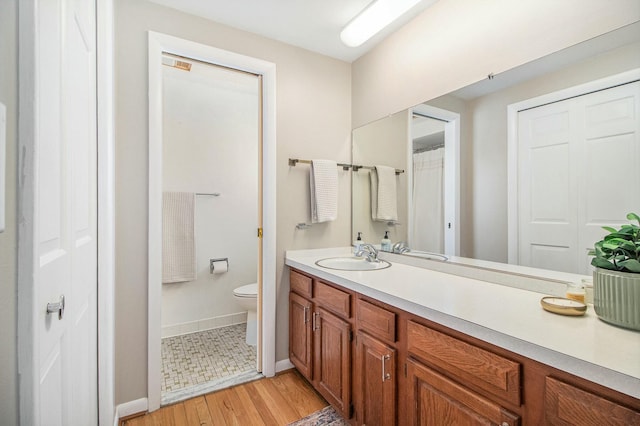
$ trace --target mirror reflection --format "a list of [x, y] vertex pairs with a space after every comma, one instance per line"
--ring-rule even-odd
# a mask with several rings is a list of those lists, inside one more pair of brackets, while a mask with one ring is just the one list
[[640, 24], [636, 23], [432, 100], [353, 130], [353, 164], [384, 165], [407, 171], [396, 177], [398, 216], [396, 221], [374, 220], [371, 215], [371, 185], [368, 170], [353, 173], [353, 233], [362, 232], [364, 241], [379, 244], [386, 230], [393, 243], [405, 241], [412, 251], [446, 253], [456, 262], [456, 256], [577, 273], [590, 274], [589, 259], [586, 252], [601, 235], [601, 226], [621, 224], [629, 211], [636, 211], [640, 205], [640, 191], [612, 190], [606, 170], [617, 169], [636, 189], [640, 182], [639, 162], [640, 106]]

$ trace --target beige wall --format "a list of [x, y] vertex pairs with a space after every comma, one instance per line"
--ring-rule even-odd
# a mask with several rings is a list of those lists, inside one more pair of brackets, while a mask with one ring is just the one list
[[147, 397], [147, 172], [148, 141], [147, 64], [147, 30], [168, 34], [276, 63], [277, 166], [277, 360], [288, 359], [288, 277], [283, 274], [285, 249], [324, 247], [348, 244], [350, 231], [350, 172], [339, 172], [339, 204], [338, 221], [318, 225], [306, 230], [296, 230], [295, 223], [310, 222], [308, 167], [304, 164], [290, 169], [286, 158], [324, 158], [350, 162], [351, 103], [351, 77], [349, 64], [277, 42], [236, 30], [141, 0], [117, 0], [116, 5], [116, 169], [117, 173], [116, 196], [116, 404]]
[[2, 416], [1, 423], [9, 425], [17, 424], [18, 414], [17, 365], [17, 287], [16, 262], [17, 242], [16, 238], [17, 226], [16, 220], [17, 156], [17, 27], [17, 0], [0, 0], [0, 62], [0, 101], [7, 107], [6, 159], [5, 184], [5, 231], [0, 234], [0, 410]]
[[480, 80], [492, 73], [498, 73], [640, 19], [640, 3], [636, 0], [517, 0], [496, 0], [488, 1], [466, 0], [439, 1], [372, 50], [352, 64], [352, 112], [354, 128]]

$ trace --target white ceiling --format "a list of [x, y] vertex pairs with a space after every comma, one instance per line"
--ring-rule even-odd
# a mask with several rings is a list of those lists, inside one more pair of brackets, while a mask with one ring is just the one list
[[349, 62], [353, 61], [368, 51], [390, 34], [412, 19], [437, 0], [422, 0], [407, 13], [361, 46], [354, 48], [343, 45], [339, 37], [342, 28], [373, 0], [149, 0], [155, 3], [162, 5], [246, 31]]

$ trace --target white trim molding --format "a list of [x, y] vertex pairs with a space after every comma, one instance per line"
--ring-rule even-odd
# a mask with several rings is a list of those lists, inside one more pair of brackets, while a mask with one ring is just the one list
[[[138, 414], [143, 415], [148, 409], [148, 402], [147, 398], [141, 398], [136, 400], [120, 404], [116, 407], [115, 412], [115, 416], [113, 422], [113, 426], [119, 426], [120, 420], [126, 417]], [[103, 424], [110, 424], [108, 423], [100, 423]]]
[[282, 360], [276, 362], [275, 370], [277, 374], [278, 373], [295, 368], [295, 367], [291, 362], [289, 358]]
[[276, 281], [276, 176], [275, 170], [276, 158], [276, 66], [272, 63], [187, 40], [150, 31], [148, 35], [149, 93], [149, 249], [148, 336], [148, 410], [153, 411], [160, 407], [161, 399], [160, 385], [161, 337], [161, 214], [162, 192], [162, 53], [164, 52], [247, 72], [262, 76], [263, 150], [263, 188], [262, 293], [261, 329], [262, 345], [261, 358], [262, 374], [268, 377], [275, 375]]
[[98, 344], [98, 365], [99, 425], [110, 425], [116, 416], [115, 397], [115, 272], [115, 142], [114, 131], [115, 127], [114, 108], [115, 97], [114, 90], [114, 35], [113, 0], [97, 0], [97, 83], [98, 191]]
[[38, 366], [35, 355], [39, 349], [39, 343], [35, 336], [35, 286], [33, 274], [34, 266], [37, 257], [34, 252], [34, 213], [35, 161], [34, 146], [36, 139], [36, 131], [35, 126], [37, 115], [35, 100], [36, 94], [37, 47], [36, 0], [18, 2], [18, 48], [20, 53], [18, 60], [19, 81], [18, 88], [18, 151], [19, 155], [17, 200], [18, 206], [18, 249], [17, 264], [18, 292], [17, 335], [19, 414], [21, 423], [27, 425], [38, 424], [39, 413], [38, 374]]
[[507, 110], [507, 119], [508, 133], [507, 137], [508, 195], [508, 264], [519, 264], [519, 252], [518, 219], [519, 215], [518, 190], [518, 130], [518, 114], [522, 111], [580, 96], [640, 80], [640, 68], [632, 70], [557, 91], [508, 105]]

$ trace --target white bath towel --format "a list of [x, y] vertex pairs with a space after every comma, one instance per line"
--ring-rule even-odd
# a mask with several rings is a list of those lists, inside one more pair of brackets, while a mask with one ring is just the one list
[[376, 165], [370, 174], [371, 178], [371, 205], [372, 219], [379, 221], [397, 221], [398, 217], [397, 212], [397, 192], [396, 185], [395, 168], [380, 165]]
[[318, 223], [335, 220], [337, 216], [338, 193], [337, 164], [335, 161], [327, 160], [311, 160], [310, 177], [311, 218], [313, 223]]
[[194, 229], [195, 223], [195, 194], [182, 192], [163, 192], [163, 236], [162, 240], [163, 266], [162, 283], [171, 283], [196, 280], [196, 265]]

